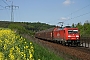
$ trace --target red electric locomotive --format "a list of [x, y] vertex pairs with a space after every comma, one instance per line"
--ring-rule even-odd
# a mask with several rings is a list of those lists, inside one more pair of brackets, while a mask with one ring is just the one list
[[79, 46], [80, 44], [80, 36], [78, 28], [72, 28], [68, 26], [67, 26], [63, 28], [59, 27], [52, 28], [38, 32], [34, 35], [36, 36], [34, 37], [47, 40], [55, 41], [59, 42], [64, 45], [75, 45]]

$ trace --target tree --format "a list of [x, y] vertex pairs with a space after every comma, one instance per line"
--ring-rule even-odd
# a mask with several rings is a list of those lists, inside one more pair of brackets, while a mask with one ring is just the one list
[[74, 23], [73, 22], [72, 27], [75, 27]]

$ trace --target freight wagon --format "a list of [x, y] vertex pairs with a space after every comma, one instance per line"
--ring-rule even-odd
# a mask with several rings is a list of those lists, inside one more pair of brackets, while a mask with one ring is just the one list
[[73, 28], [69, 26], [63, 27], [65, 28], [59, 27], [58, 26], [56, 27], [45, 30], [37, 32], [36, 31], [35, 37], [41, 39], [52, 41], [56, 41], [64, 45], [69, 45], [70, 46], [71, 45], [75, 45], [79, 46], [80, 44], [80, 36], [78, 28]]

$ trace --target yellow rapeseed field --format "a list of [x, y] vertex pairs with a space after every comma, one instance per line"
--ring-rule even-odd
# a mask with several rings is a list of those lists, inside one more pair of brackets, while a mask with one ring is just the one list
[[0, 60], [34, 60], [33, 56], [34, 52], [34, 48], [32, 42], [26, 42], [26, 40], [22, 37], [21, 36], [16, 34], [15, 32], [10, 29], [4, 29], [0, 28]]

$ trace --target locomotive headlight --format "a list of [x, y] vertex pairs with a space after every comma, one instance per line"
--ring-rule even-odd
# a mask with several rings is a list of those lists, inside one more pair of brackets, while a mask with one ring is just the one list
[[76, 37], [79, 37], [77, 34]]
[[67, 37], [72, 37], [70, 35]]

